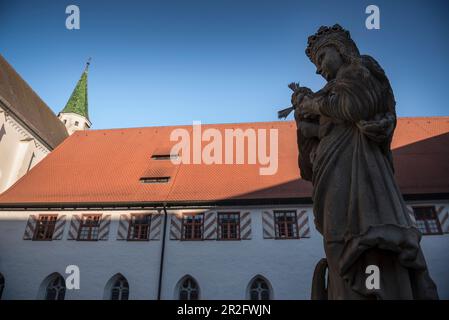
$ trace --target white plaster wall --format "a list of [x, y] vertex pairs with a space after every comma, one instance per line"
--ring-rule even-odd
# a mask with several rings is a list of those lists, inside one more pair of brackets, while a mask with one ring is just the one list
[[[67, 212], [62, 213], [68, 216], [62, 240], [40, 241], [22, 240], [25, 227], [29, 214], [40, 214], [36, 212], [0, 212], [0, 272], [4, 275], [6, 284], [3, 294], [3, 299], [36, 299], [41, 282], [51, 273], [58, 272], [66, 278], [65, 270], [68, 265], [77, 265], [80, 269], [80, 290], [66, 290], [66, 299], [103, 299], [104, 289], [109, 279], [117, 273], [122, 273], [128, 280], [130, 287], [130, 299], [155, 299], [157, 295], [157, 285], [159, 270], [159, 262], [161, 241], [130, 242], [116, 240], [119, 215], [124, 212], [119, 211], [109, 212], [90, 212], [91, 213], [112, 214], [109, 237], [108, 241], [81, 241], [67, 240], [71, 214]], [[39, 212], [45, 214], [61, 212]], [[83, 214], [78, 211], [74, 214]]]
[[[201, 241], [182, 241], [168, 240], [166, 247], [166, 256], [162, 295], [163, 299], [172, 299], [176, 298], [175, 288], [178, 282], [187, 273], [196, 279], [200, 287], [200, 299], [246, 299], [247, 287], [251, 279], [259, 274], [266, 278], [272, 286], [274, 299], [309, 299], [313, 272], [315, 265], [324, 255], [322, 247], [322, 239], [313, 226], [312, 211], [310, 207], [297, 207], [293, 209], [307, 209], [311, 231], [311, 238], [282, 240], [264, 239], [262, 233], [262, 208], [251, 208], [252, 240], [228, 241], [205, 240]], [[276, 209], [280, 207], [264, 208], [265, 209]]]
[[[91, 123], [83, 116], [73, 113], [59, 113], [58, 118], [63, 122], [66, 127], [69, 134], [70, 135], [72, 135], [75, 131], [82, 130], [86, 130], [90, 128], [91, 127]], [[76, 125], [76, 122], [78, 122], [78, 125]]]
[[[109, 237], [108, 241], [83, 242], [67, 240], [71, 213], [65, 212], [67, 220], [62, 240], [44, 241], [21, 240], [29, 214], [52, 213], [48, 211], [38, 212], [0, 212], [0, 269], [6, 280], [3, 299], [36, 299], [41, 282], [51, 273], [58, 272], [64, 276], [66, 266], [72, 264], [79, 266], [81, 274], [81, 290], [67, 290], [66, 299], [102, 299], [105, 285], [112, 275], [121, 272], [127, 279], [130, 286], [130, 299], [156, 299], [159, 271], [161, 240], [142, 242], [116, 241], [119, 215], [126, 211], [103, 211], [102, 213], [112, 215]], [[169, 240], [169, 218], [167, 226], [165, 259], [162, 294], [162, 299], [173, 299], [177, 296], [174, 291], [177, 283], [184, 275], [191, 274], [198, 282], [201, 289], [201, 297], [205, 299], [246, 299], [246, 286], [255, 275], [260, 274], [270, 281], [276, 299], [308, 299], [310, 294], [310, 283], [315, 263], [323, 256], [320, 236], [312, 229], [311, 239], [289, 240], [262, 239], [261, 209], [251, 209], [252, 217], [252, 239], [237, 241], [187, 241]], [[76, 214], [84, 213], [77, 210]]]
[[421, 243], [421, 246], [424, 253], [430, 274], [435, 283], [436, 283], [440, 299], [449, 300], [449, 233], [444, 235], [433, 235], [423, 236]]
[[[251, 279], [259, 273], [271, 282], [275, 299], [310, 299], [312, 275], [316, 264], [324, 255], [322, 237], [314, 228], [312, 208], [308, 207], [296, 207], [300, 210], [307, 209], [311, 233], [311, 237], [297, 240], [285, 240], [263, 239], [262, 233], [261, 208], [252, 209], [252, 240], [244, 240], [235, 242], [225, 241], [169, 241], [166, 247], [166, 266], [164, 277], [163, 299], [172, 299], [176, 297], [175, 289], [178, 282], [184, 275], [189, 274], [197, 280], [201, 289], [201, 297], [207, 299], [245, 299], [247, 287]], [[421, 244], [429, 269], [430, 275], [437, 285], [440, 298], [449, 300], [449, 234], [423, 236]], [[449, 209], [449, 203], [429, 203], [437, 206], [444, 205]], [[427, 204], [414, 202], [410, 204]]]
[[[426, 235], [422, 237], [421, 246], [424, 253], [430, 274], [437, 286], [440, 299], [449, 300], [449, 233], [441, 235]], [[445, 207], [444, 212], [449, 211], [449, 202], [442, 201], [438, 202], [433, 201], [421, 202], [414, 201], [416, 202], [409, 202], [408, 205], [435, 205], [437, 208], [441, 206]]]
[[[127, 277], [130, 287], [130, 299], [156, 299], [159, 273], [161, 240], [138, 242], [122, 241], [116, 240], [119, 215], [125, 213], [152, 212], [154, 211], [99, 211], [53, 212], [67, 215], [67, 222], [62, 240], [44, 241], [21, 240], [29, 214], [50, 213], [54, 211], [0, 211], [0, 272], [4, 275], [6, 282], [3, 299], [36, 299], [41, 282], [51, 273], [58, 272], [63, 276], [67, 265], [74, 264], [80, 266], [81, 276], [81, 290], [67, 290], [65, 299], [102, 299], [107, 281], [118, 272]], [[313, 272], [315, 265], [324, 255], [322, 247], [322, 238], [314, 228], [311, 208], [297, 206], [298, 210], [307, 209], [311, 234], [310, 238], [286, 240], [263, 239], [261, 214], [262, 210], [284, 208], [288, 207], [252, 207], [243, 209], [251, 212], [252, 240], [228, 241], [205, 240], [201, 241], [189, 241], [169, 240], [170, 216], [167, 220], [165, 260], [162, 293], [162, 299], [174, 299], [178, 296], [175, 290], [178, 281], [185, 275], [192, 275], [200, 285], [200, 299], [246, 299], [248, 283], [257, 275], [261, 275], [269, 281], [273, 290], [273, 299], [309, 299]], [[449, 234], [434, 236], [423, 236], [422, 246], [432, 277], [437, 284], [441, 298], [449, 300], [449, 280], [447, 273], [449, 262]], [[108, 241], [77, 241], [67, 240], [71, 214], [100, 213], [112, 215]], [[169, 209], [169, 214], [178, 214], [187, 210], [174, 211]], [[237, 209], [228, 207], [223, 209]]]
[[39, 142], [37, 138], [3, 109], [0, 107], [0, 131], [3, 126], [6, 133], [1, 137], [0, 144], [0, 193], [4, 191], [8, 188], [24, 175], [28, 170], [30, 163], [31, 163], [30, 169], [43, 159], [50, 152], [49, 149]]

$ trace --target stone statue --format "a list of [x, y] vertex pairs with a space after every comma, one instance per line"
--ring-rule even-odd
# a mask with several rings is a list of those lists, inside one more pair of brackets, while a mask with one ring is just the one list
[[[390, 146], [396, 123], [395, 100], [389, 81], [380, 65], [371, 56], [361, 55], [349, 32], [337, 24], [331, 27], [321, 27], [316, 34], [309, 37], [306, 54], [315, 65], [318, 73], [326, 79], [327, 83], [322, 89], [314, 93], [310, 89], [294, 84], [288, 85], [293, 91], [292, 103], [295, 115], [299, 153], [298, 162], [302, 178], [311, 181], [313, 185], [313, 205], [316, 229], [323, 235], [326, 258], [317, 264], [312, 285], [312, 299], [438, 299], [437, 289], [428, 272], [424, 256], [420, 247], [421, 234], [414, 224], [395, 180]], [[379, 287], [367, 286], [367, 267], [373, 265], [379, 268]], [[285, 116], [290, 110], [282, 110], [279, 116]], [[326, 268], [328, 276], [325, 280]]]

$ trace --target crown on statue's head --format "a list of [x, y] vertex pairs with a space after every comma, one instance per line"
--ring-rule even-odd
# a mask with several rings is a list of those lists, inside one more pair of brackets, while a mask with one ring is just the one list
[[305, 51], [306, 54], [313, 63], [315, 63], [315, 59], [318, 52], [320, 48], [330, 45], [334, 45], [339, 51], [343, 55], [347, 57], [352, 57], [360, 55], [359, 51], [356, 45], [352, 39], [351, 40], [350, 32], [341, 27], [339, 24], [336, 24], [331, 27], [325, 26], [321, 26], [315, 34], [311, 36], [309, 36], [306, 50]]

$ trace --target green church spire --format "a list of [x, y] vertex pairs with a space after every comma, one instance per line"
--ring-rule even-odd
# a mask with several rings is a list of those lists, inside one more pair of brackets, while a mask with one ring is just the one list
[[77, 84], [68, 101], [61, 113], [74, 113], [83, 116], [89, 120], [88, 111], [88, 95], [87, 82], [88, 68], [90, 64], [90, 58], [89, 58], [86, 65], [85, 69], [82, 74], [80, 79]]

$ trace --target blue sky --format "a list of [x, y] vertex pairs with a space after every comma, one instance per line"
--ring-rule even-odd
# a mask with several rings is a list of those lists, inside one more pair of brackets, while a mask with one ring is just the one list
[[[89, 108], [91, 120], [95, 129], [161, 125], [191, 124], [194, 119], [207, 123], [267, 121], [276, 120], [276, 111], [289, 105], [290, 97], [289, 82], [297, 81], [317, 91], [326, 83], [315, 73], [315, 69], [304, 53], [307, 37], [315, 32], [320, 25], [331, 25], [338, 22], [350, 31], [361, 52], [374, 56], [388, 73], [397, 101], [398, 116], [432, 116], [449, 115], [449, 104], [447, 100], [449, 64], [449, 3], [445, 1], [318, 1], [267, 1], [207, 0], [171, 1], [29, 0], [0, 0], [0, 52], [56, 113], [62, 109], [81, 74], [88, 57], [92, 57], [89, 79]], [[370, 4], [379, 5], [381, 15], [381, 30], [367, 30], [365, 26], [365, 7]], [[78, 5], [81, 12], [81, 30], [67, 30], [65, 26], [65, 7], [70, 4]]]

